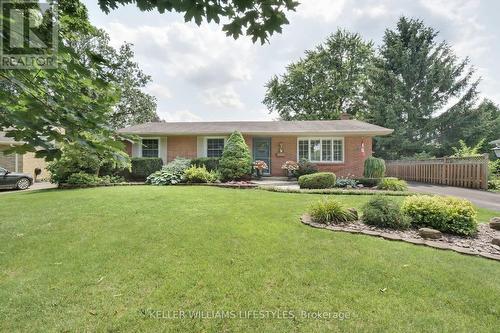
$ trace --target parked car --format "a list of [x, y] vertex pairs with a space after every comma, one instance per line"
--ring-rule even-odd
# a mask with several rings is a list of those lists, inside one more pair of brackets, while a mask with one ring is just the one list
[[29, 188], [33, 183], [33, 178], [27, 174], [11, 172], [4, 168], [0, 167], [0, 189], [15, 189], [24, 190]]

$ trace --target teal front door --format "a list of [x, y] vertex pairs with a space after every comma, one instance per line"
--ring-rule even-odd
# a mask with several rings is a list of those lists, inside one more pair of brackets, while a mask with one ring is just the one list
[[268, 168], [263, 171], [263, 175], [270, 175], [271, 165], [271, 138], [257, 137], [253, 137], [253, 160], [255, 161], [259, 160], [263, 161], [267, 164]]

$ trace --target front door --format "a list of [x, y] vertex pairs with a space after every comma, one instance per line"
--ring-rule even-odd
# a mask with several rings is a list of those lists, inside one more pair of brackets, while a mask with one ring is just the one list
[[255, 161], [259, 160], [263, 161], [267, 164], [268, 168], [263, 171], [263, 175], [270, 175], [271, 165], [271, 138], [263, 137], [253, 137], [253, 160]]

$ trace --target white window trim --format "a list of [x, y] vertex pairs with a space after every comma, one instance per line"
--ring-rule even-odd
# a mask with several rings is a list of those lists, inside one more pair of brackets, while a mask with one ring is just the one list
[[[297, 163], [300, 159], [299, 154], [299, 142], [302, 141], [308, 141], [308, 157], [309, 161], [313, 163], [324, 164], [344, 164], [345, 162], [345, 142], [344, 137], [298, 137], [297, 140]], [[331, 161], [311, 160], [309, 159], [310, 155], [310, 141], [313, 140], [320, 140], [321, 149], [320, 150], [320, 159], [322, 159], [322, 144], [321, 140], [332, 140], [331, 151], [332, 157], [332, 159], [334, 155], [333, 148], [333, 142], [334, 140], [338, 141], [342, 141], [342, 160], [340, 161]]]
[[140, 144], [140, 155], [139, 157], [143, 158], [143, 140], [158, 140], [158, 153], [156, 157], [161, 157], [161, 149], [162, 151], [161, 138], [159, 137], [141, 137]]
[[207, 157], [208, 155], [208, 139], [224, 139], [224, 147], [226, 146], [227, 142], [227, 137], [223, 136], [207, 136], [203, 138], [203, 157]]

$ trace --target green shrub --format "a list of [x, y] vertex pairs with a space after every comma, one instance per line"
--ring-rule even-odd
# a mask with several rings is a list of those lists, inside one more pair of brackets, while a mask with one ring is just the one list
[[99, 178], [98, 176], [94, 174], [90, 174], [83, 172], [80, 172], [72, 174], [67, 178], [66, 183], [76, 185], [95, 185], [100, 183]]
[[495, 176], [500, 176], [500, 159], [495, 159], [497, 160], [490, 160], [489, 163], [489, 173], [490, 177]]
[[373, 157], [369, 157], [365, 160], [364, 165], [364, 177], [367, 178], [381, 178], [385, 176], [385, 169], [386, 171], [385, 161], [382, 159]]
[[350, 187], [354, 188], [357, 186], [358, 182], [354, 179], [347, 177], [338, 177], [336, 180], [335, 187], [342, 188]]
[[150, 175], [155, 172], [160, 170], [163, 166], [163, 162], [161, 158], [148, 158], [136, 157], [131, 159], [131, 168], [130, 177], [135, 180], [144, 180]]
[[73, 174], [80, 173], [93, 174], [97, 175], [104, 174], [103, 172], [118, 172], [130, 169], [130, 159], [126, 153], [105, 148], [101, 148], [100, 150], [92, 149], [88, 146], [77, 143], [63, 144], [61, 148], [62, 155], [57, 159], [48, 163], [47, 168], [50, 174], [50, 179], [52, 183], [67, 183], [68, 178]]
[[304, 158], [298, 162], [298, 169], [292, 172], [297, 179], [301, 176], [316, 173], [318, 172], [317, 166], [311, 162]]
[[357, 178], [356, 180], [357, 182], [365, 187], [373, 187], [378, 186], [379, 182], [380, 182], [381, 178]]
[[500, 190], [500, 178], [493, 178], [489, 180], [488, 181], [488, 189], [491, 190], [496, 190], [494, 191]]
[[357, 219], [357, 212], [353, 209], [346, 209], [342, 204], [337, 201], [333, 199], [324, 199], [315, 203], [310, 206], [309, 212], [314, 222], [327, 224], [334, 223], [338, 223], [354, 221]]
[[412, 226], [419, 227], [428, 227], [448, 233], [468, 236], [477, 233], [477, 214], [470, 201], [452, 197], [424, 196], [410, 196], [405, 199], [402, 206], [402, 211], [410, 217]]
[[207, 171], [214, 171], [218, 170], [219, 164], [220, 159], [215, 157], [202, 157], [200, 158], [196, 158], [191, 160], [191, 165], [200, 167], [204, 166], [205, 167]]
[[248, 148], [243, 137], [240, 132], [234, 131], [227, 141], [221, 158], [219, 164], [219, 170], [222, 180], [226, 181], [231, 180], [238, 180], [250, 176], [252, 171], [252, 159]]
[[66, 182], [67, 184], [78, 185], [102, 185], [120, 183], [124, 181], [123, 177], [116, 176], [112, 176], [106, 175], [108, 176], [99, 177], [94, 174], [90, 174], [83, 172], [79, 172], [73, 174], [69, 176]]
[[408, 190], [408, 184], [403, 180], [398, 180], [400, 179], [390, 177], [386, 177], [381, 179], [378, 185], [378, 189], [383, 190], [400, 191], [404, 191]]
[[320, 189], [331, 188], [335, 187], [336, 181], [336, 177], [334, 173], [328, 172], [321, 172], [317, 173], [300, 176], [298, 180], [298, 183], [301, 189]]
[[383, 196], [377, 195], [364, 205], [362, 212], [363, 212], [362, 221], [366, 224], [384, 228], [401, 229], [407, 229], [410, 225], [410, 221], [409, 217], [402, 213], [400, 204]]
[[204, 167], [206, 166], [198, 167], [194, 165], [184, 171], [184, 178], [186, 182], [191, 183], [212, 183], [218, 180], [218, 175], [216, 171], [209, 171]]
[[188, 159], [178, 157], [161, 168], [161, 170], [155, 172], [150, 175], [146, 178], [146, 183], [154, 185], [173, 185], [184, 181], [184, 174], [186, 170], [190, 167], [191, 161]]
[[125, 182], [125, 179], [122, 177], [120, 176], [107, 175], [99, 177], [99, 182], [102, 184], [113, 184]]
[[52, 183], [67, 183], [69, 178], [71, 175], [80, 173], [97, 175], [100, 167], [100, 161], [97, 155], [91, 152], [86, 149], [75, 144], [62, 146], [62, 154], [60, 158], [48, 163], [47, 168], [50, 174], [50, 179]]

